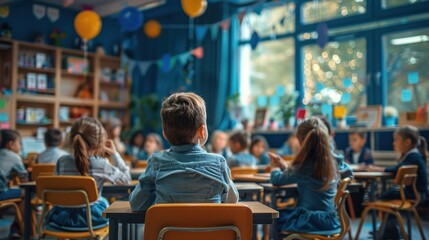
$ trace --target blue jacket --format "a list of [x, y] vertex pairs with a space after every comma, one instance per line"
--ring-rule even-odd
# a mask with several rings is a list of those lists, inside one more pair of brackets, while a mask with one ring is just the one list
[[148, 160], [148, 165], [146, 171], [139, 178], [139, 182], [136, 187], [130, 195], [130, 204], [133, 211], [145, 211], [152, 205], [158, 203], [178, 203], [182, 202], [214, 203], [229, 202], [235, 203], [238, 199], [238, 193], [234, 184], [231, 179], [230, 172], [225, 159], [220, 155], [208, 153], [195, 143], [189, 145], [173, 146], [167, 151], [156, 153]]
[[337, 190], [337, 186], [335, 181], [333, 181], [328, 189], [322, 191], [319, 189], [323, 186], [323, 182], [312, 177], [312, 165], [311, 161], [302, 171], [298, 172], [287, 170], [283, 172], [279, 170], [274, 170], [271, 174], [271, 183], [276, 186], [297, 183], [297, 187], [299, 195], [297, 206], [288, 216], [285, 223], [283, 224], [282, 229], [291, 232], [303, 232], [313, 234], [331, 235], [340, 232], [341, 228], [341, 224], [335, 208], [334, 201]]
[[345, 153], [345, 161], [350, 163], [353, 164], [360, 164], [364, 163], [365, 165], [369, 165], [374, 163], [374, 161], [371, 150], [369, 147], [365, 146], [364, 147], [361, 151], [358, 159], [358, 163], [354, 162], [353, 155], [353, 151], [350, 147], [346, 148]]
[[235, 166], [242, 167], [246, 166], [249, 167], [256, 166], [257, 164], [257, 159], [251, 154], [245, 151], [243, 151], [229, 157], [228, 160], [228, 166], [231, 167], [237, 167]]
[[416, 187], [419, 193], [428, 193], [428, 182], [427, 167], [426, 162], [423, 158], [419, 151], [415, 148], [405, 154], [401, 161], [396, 165], [391, 167], [386, 167], [385, 172], [391, 172], [395, 174], [401, 166], [408, 165], [417, 165], [418, 167], [417, 177], [416, 182]]

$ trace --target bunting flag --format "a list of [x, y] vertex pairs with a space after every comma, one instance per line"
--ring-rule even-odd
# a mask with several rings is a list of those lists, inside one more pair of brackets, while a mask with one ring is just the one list
[[212, 40], [216, 40], [218, 35], [219, 30], [219, 26], [217, 25], [212, 25], [210, 29], [211, 33], [211, 38]]
[[252, 50], [256, 49], [257, 46], [259, 42], [259, 36], [257, 32], [255, 30], [252, 34], [250, 41], [250, 43]]
[[201, 42], [203, 40], [207, 33], [208, 29], [208, 27], [206, 26], [197, 26], [195, 29], [196, 38], [198, 42]]
[[129, 60], [128, 63], [128, 68], [127, 70], [128, 74], [132, 75], [134, 69], [137, 63], [137, 62], [133, 60]]
[[74, 0], [64, 0], [63, 2], [63, 6], [66, 7], [67, 7], [74, 3]]
[[192, 51], [192, 55], [193, 55], [198, 59], [199, 59], [203, 58], [204, 54], [204, 51], [203, 47], [199, 47], [197, 48]]
[[139, 62], [138, 64], [140, 72], [140, 74], [144, 76], [144, 74], [145, 76], [148, 70], [151, 65], [151, 63], [149, 62]]
[[177, 56], [177, 60], [179, 61], [181, 65], [184, 65], [187, 61], [191, 55], [191, 53], [189, 52], [185, 52], [187, 53], [183, 53]]
[[254, 12], [259, 15], [261, 14], [263, 9], [263, 5], [261, 4], [258, 5], [258, 6], [253, 9], [253, 13]]
[[228, 31], [228, 30], [230, 26], [230, 19], [226, 19], [224, 20], [220, 23], [220, 25], [222, 30], [224, 31]]
[[160, 68], [162, 72], [167, 73], [170, 71], [171, 67], [170, 65], [172, 61], [171, 61], [172, 59], [171, 54], [167, 53], [168, 54], [164, 54], [161, 61], [161, 66]]
[[238, 21], [240, 25], [242, 24], [243, 20], [246, 15], [246, 11], [242, 11], [244, 12], [239, 13], [237, 16]]

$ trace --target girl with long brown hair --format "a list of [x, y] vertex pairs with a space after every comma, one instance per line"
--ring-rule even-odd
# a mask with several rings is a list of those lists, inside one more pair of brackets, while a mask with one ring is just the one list
[[289, 166], [276, 154], [270, 153], [271, 164], [273, 169], [271, 173], [271, 183], [274, 185], [281, 185], [297, 183], [298, 187], [299, 196], [297, 207], [291, 212], [282, 212], [278, 224], [280, 229], [291, 232], [302, 232], [326, 235], [331, 235], [340, 232], [341, 226], [340, 221], [335, 209], [334, 200], [336, 194], [338, 175], [336, 163], [333, 159], [330, 148], [327, 128], [319, 118], [314, 117], [305, 120], [298, 126], [297, 137], [300, 143], [301, 147], [295, 158]]
[[[74, 123], [70, 131], [68, 140], [71, 147], [71, 155], [67, 155], [60, 158], [57, 163], [55, 171], [55, 175], [72, 175], [91, 176], [95, 179], [100, 197], [97, 202], [91, 203], [92, 223], [94, 229], [100, 228], [108, 224], [108, 220], [102, 217], [102, 213], [108, 206], [108, 202], [105, 198], [101, 197], [103, 184], [104, 182], [119, 183], [130, 183], [131, 179], [129, 169], [117, 151], [112, 141], [107, 139], [107, 134], [100, 122], [92, 118], [86, 117], [78, 120]], [[49, 214], [47, 220], [50, 228], [57, 228], [65, 230], [72, 230], [83, 231], [88, 229], [88, 224], [86, 220], [86, 208], [76, 208], [54, 207]], [[106, 155], [111, 157], [113, 165], [105, 157], [100, 157]]]

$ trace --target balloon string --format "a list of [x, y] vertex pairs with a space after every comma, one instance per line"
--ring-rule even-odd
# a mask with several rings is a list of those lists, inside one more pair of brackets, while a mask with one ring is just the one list
[[[83, 44], [84, 54], [84, 59], [83, 66], [86, 67], [88, 62], [87, 58], [88, 52], [87, 53], [88, 42], [85, 38], [83, 41], [84, 45]], [[87, 79], [87, 75], [89, 70], [89, 66], [88, 65], [88, 70], [83, 69], [84, 71], [83, 70], [84, 76], [84, 81], [88, 80]]]

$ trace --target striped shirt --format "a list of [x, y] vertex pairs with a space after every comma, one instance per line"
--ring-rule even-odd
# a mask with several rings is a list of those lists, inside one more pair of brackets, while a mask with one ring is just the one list
[[[109, 182], [114, 184], [121, 183], [130, 183], [131, 179], [129, 167], [127, 166], [122, 158], [119, 153], [115, 153], [112, 157], [113, 166], [108, 159], [98, 156], [92, 156], [88, 158], [89, 162], [90, 162], [88, 175], [93, 177], [96, 182], [98, 190], [98, 194], [101, 195], [104, 182]], [[59, 159], [56, 166], [55, 175], [80, 175], [75, 163], [74, 157], [70, 155], [66, 155]]]

